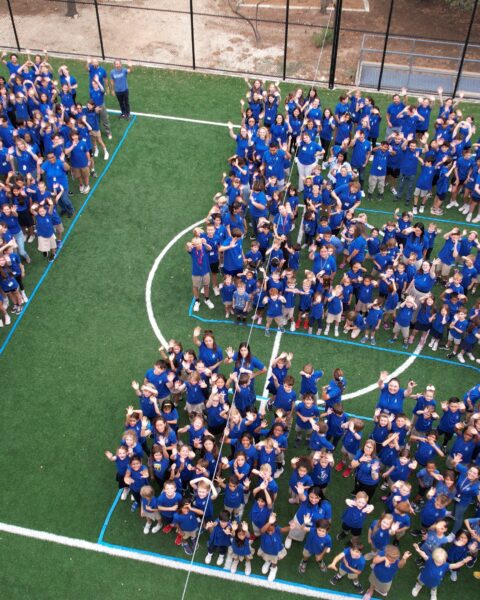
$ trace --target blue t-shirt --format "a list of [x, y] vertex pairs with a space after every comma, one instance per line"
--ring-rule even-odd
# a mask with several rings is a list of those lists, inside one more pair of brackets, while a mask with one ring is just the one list
[[[392, 581], [399, 568], [399, 559], [388, 565], [383, 561], [374, 565], [373, 572], [378, 580], [383, 583], [388, 583]], [[384, 550], [377, 553], [377, 556], [385, 556]]]
[[114, 84], [114, 90], [116, 93], [120, 93], [124, 92], [128, 90], [128, 81], [127, 83], [128, 70], [125, 66], [119, 69], [115, 68], [110, 71], [110, 78]]
[[450, 567], [450, 564], [447, 562], [439, 566], [435, 564], [434, 560], [430, 556], [427, 560], [419, 576], [419, 581], [424, 585], [429, 588], [435, 588], [439, 586]]

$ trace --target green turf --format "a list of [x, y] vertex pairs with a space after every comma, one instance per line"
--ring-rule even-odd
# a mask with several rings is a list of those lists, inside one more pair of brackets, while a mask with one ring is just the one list
[[[205, 216], [214, 193], [219, 191], [225, 157], [232, 153], [232, 142], [223, 128], [138, 118], [109, 170], [29, 308], [0, 361], [7, 392], [3, 398], [4, 415], [0, 435], [9, 454], [2, 464], [4, 487], [0, 512], [1, 521], [95, 541], [115, 494], [112, 465], [102, 457], [104, 448], [113, 449], [119, 441], [124, 408], [136, 400], [129, 386], [132, 379], [139, 379], [158, 356], [158, 344], [147, 319], [144, 296], [146, 278], [157, 254], [176, 233]], [[237, 120], [236, 105], [245, 85], [237, 79], [140, 69], [131, 75], [133, 109], [218, 121]], [[293, 375], [310, 359], [329, 376], [336, 366], [344, 367], [350, 392], [376, 381], [380, 369], [394, 370], [407, 356], [286, 334], [280, 347], [295, 352]], [[155, 277], [152, 297], [155, 316], [166, 338], [174, 337], [187, 343], [197, 321], [187, 316], [190, 299], [190, 263], [182, 247], [188, 235], [170, 250]], [[455, 364], [449, 365], [418, 359], [401, 379], [414, 378], [422, 389], [428, 382], [435, 381], [440, 399], [463, 392], [478, 381], [478, 373]], [[173, 554], [177, 551], [170, 539], [143, 535], [139, 518], [131, 515], [124, 503], [115, 512], [106, 535], [106, 541]], [[48, 559], [67, 562], [68, 553], [58, 548], [35, 552], [38, 542], [27, 543], [9, 536], [7, 549], [33, 559], [16, 561], [13, 574], [31, 572], [31, 580], [47, 586], [43, 565]], [[96, 572], [99, 580], [111, 582], [111, 591], [100, 592], [102, 596], [122, 592], [120, 586], [124, 562], [74, 551], [79, 573]], [[75, 597], [82, 592], [79, 580], [62, 576], [50, 596], [51, 583], [42, 597]], [[230, 325], [214, 325], [221, 346], [236, 345], [247, 336], [244, 329]], [[267, 363], [274, 341], [255, 329], [250, 340], [256, 354]], [[349, 411], [371, 416], [376, 398], [375, 393], [347, 402]], [[351, 483], [335, 479], [329, 489], [337, 516]], [[299, 549], [295, 546], [279, 569], [279, 578], [295, 580]], [[186, 598], [195, 598], [199, 591], [222, 590], [222, 584], [195, 577]], [[131, 573], [147, 591], [153, 588], [149, 568], [131, 564]], [[406, 575], [397, 579], [394, 589], [404, 598], [413, 582], [415, 569], [411, 565]], [[43, 263], [37, 256], [28, 272], [27, 287], [39, 277]], [[310, 570], [302, 581], [325, 587], [327, 578]], [[457, 590], [473, 591], [469, 571], [460, 575]], [[279, 503], [279, 513], [283, 523], [294, 514], [291, 506]], [[114, 143], [118, 143], [125, 124], [114, 118]], [[19, 595], [12, 578], [4, 574], [9, 596]], [[201, 309], [200, 316], [222, 318], [222, 311]], [[176, 573], [167, 581], [178, 588], [184, 575]], [[379, 226], [388, 215], [373, 215], [371, 221]], [[381, 208], [392, 212], [394, 203], [388, 198]], [[322, 97], [335, 98], [339, 92], [322, 92]], [[387, 335], [381, 332], [378, 344], [384, 345]], [[165, 571], [157, 569], [159, 583]], [[258, 596], [259, 592], [247, 591], [240, 593]], [[258, 382], [258, 393], [262, 392], [263, 380]], [[73, 585], [69, 595], [67, 581]]]

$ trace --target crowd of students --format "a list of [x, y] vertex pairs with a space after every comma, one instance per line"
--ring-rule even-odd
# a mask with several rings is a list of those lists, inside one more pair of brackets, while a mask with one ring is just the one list
[[[449, 400], [438, 400], [433, 384], [416, 393], [413, 380], [403, 389], [397, 379], [382, 371], [378, 380], [379, 394], [373, 417], [373, 428], [366, 433], [367, 421], [349, 415], [341, 399], [347, 383], [343, 371], [337, 367], [328, 383], [320, 385], [324, 372], [309, 363], [297, 374], [291, 374], [292, 353], [283, 352], [271, 362], [268, 381], [269, 401], [257, 404], [255, 381], [268, 370], [246, 342], [222, 349], [213, 332], [196, 327], [190, 345], [171, 339], [168, 348], [159, 348], [163, 357], [147, 370], [141, 383], [131, 382], [138, 402], [127, 408], [119, 448], [105, 454], [115, 465], [122, 501], [132, 495], [132, 513], [140, 510], [145, 534], [176, 531], [175, 541], [189, 556], [198, 548], [208, 565], [216, 554], [216, 564], [235, 572], [243, 562], [248, 576], [254, 553], [263, 558], [262, 573], [274, 581], [280, 561], [290, 552], [298, 558], [300, 575], [312, 564], [319, 568], [319, 586], [328, 568], [335, 571], [328, 581], [334, 586], [345, 575], [366, 600], [374, 593], [386, 595], [397, 572], [411, 556], [409, 535], [420, 538], [414, 546], [421, 571], [412, 593], [416, 596], [423, 585], [430, 589], [432, 599], [447, 571], [454, 582], [459, 569], [476, 561], [480, 539], [480, 384]], [[327, 499], [337, 477], [353, 477], [353, 492], [343, 508]], [[277, 519], [279, 486], [288, 491], [289, 518]], [[348, 543], [334, 558], [329, 557], [335, 537]], [[368, 587], [361, 582], [368, 561], [372, 561]], [[292, 443], [298, 456], [285, 460]], [[418, 515], [419, 528], [412, 528], [412, 516]]]
[[[413, 380], [404, 387], [385, 371], [380, 374], [372, 430], [362, 418], [349, 416], [341, 399], [347, 382], [343, 370], [337, 367], [327, 385], [319, 386], [324, 373], [310, 362], [297, 374], [291, 374], [292, 353], [283, 352], [269, 364], [268, 401], [257, 405], [255, 383], [268, 369], [245, 341], [236, 350], [219, 346], [213, 331], [196, 327], [191, 346], [172, 339], [154, 366], [145, 373], [143, 383], [132, 382], [139, 404], [129, 407], [119, 449], [106, 455], [115, 465], [122, 500], [132, 496], [132, 512], [140, 510], [145, 534], [176, 531], [175, 541], [188, 555], [201, 550], [208, 565], [217, 554], [217, 564], [235, 572], [243, 562], [249, 576], [254, 553], [264, 560], [260, 571], [273, 582], [282, 559], [290, 552], [297, 557], [300, 575], [314, 565], [333, 587], [345, 576], [366, 600], [377, 594], [386, 597], [397, 573], [411, 557], [409, 536], [420, 538], [413, 546], [420, 571], [411, 595], [427, 587], [433, 600], [446, 573], [456, 582], [459, 570], [476, 562], [480, 537], [480, 385], [459, 391], [459, 396], [439, 399], [433, 383], [418, 393]], [[305, 98], [300, 90], [285, 98], [286, 117], [279, 114], [280, 92], [276, 84], [265, 90], [256, 80], [242, 103], [243, 124], [238, 134], [229, 126], [237, 148], [223, 177], [224, 191], [216, 196], [203, 228], [198, 228], [185, 248], [192, 258], [193, 312], [200, 311], [202, 293], [208, 309], [215, 308], [209, 291], [221, 300], [226, 316], [240, 325], [264, 323], [267, 337], [273, 322], [280, 331], [302, 327], [312, 334], [344, 334], [375, 345], [378, 329], [392, 330], [391, 343], [401, 337], [405, 349], [418, 337], [436, 351], [440, 344], [461, 362], [475, 361], [480, 331], [480, 304], [475, 298], [479, 264], [477, 232], [455, 228], [443, 233], [434, 225], [415, 220], [412, 212], [396, 210], [382, 228], [373, 227], [359, 210], [372, 149], [373, 157], [368, 186], [383, 192], [387, 172], [393, 182], [400, 175], [397, 197], [411, 181], [402, 166], [415, 153], [415, 174], [418, 164], [413, 145], [417, 132], [425, 144], [432, 100], [421, 100], [418, 108], [406, 107], [397, 94], [387, 112], [388, 142], [376, 145], [381, 117], [371, 98], [363, 98], [359, 92], [341, 98], [334, 111], [323, 110], [315, 89]], [[468, 120], [468, 135], [451, 99], [442, 100], [437, 126], [444, 125], [455, 138], [448, 152], [473, 135], [473, 122]], [[452, 185], [470, 208], [479, 195], [478, 160], [460, 186]], [[353, 478], [353, 490], [344, 507], [331, 505], [329, 489], [338, 477]], [[445, 140], [438, 132], [423, 156], [422, 174]], [[421, 181], [412, 188], [421, 213], [427, 196]], [[289, 497], [278, 520], [279, 489], [282, 484]], [[293, 159], [298, 166], [299, 186], [291, 185], [290, 169]], [[453, 167], [438, 156], [440, 178]], [[334, 539], [348, 543], [331, 559]], [[398, 175], [389, 161], [399, 154], [401, 158]], [[436, 214], [444, 199], [436, 186]], [[290, 443], [298, 456], [285, 459]], [[300, 192], [306, 207], [300, 223]], [[300, 261], [311, 261], [303, 274]], [[300, 232], [296, 241], [291, 237], [295, 226]], [[370, 560], [368, 584], [364, 573]]]
[[71, 198], [74, 192], [89, 194], [91, 177], [96, 177], [95, 162], [101, 150], [105, 161], [110, 156], [102, 136], [102, 128], [108, 140], [112, 139], [109, 117], [105, 105], [105, 94], [111, 91], [119, 100], [122, 118], [129, 118], [127, 74], [131, 71], [117, 60], [109, 75], [96, 59], [88, 61], [86, 65], [89, 75], [89, 88], [82, 94], [88, 99], [84, 104], [77, 100], [78, 81], [65, 64], [55, 72], [44, 53], [22, 63], [14, 52], [7, 57], [3, 52], [1, 59], [7, 73], [0, 76], [0, 328], [11, 323], [10, 313], [19, 314], [27, 300], [24, 285], [26, 267], [31, 261], [28, 245], [37, 240], [38, 251], [51, 261], [61, 244], [64, 231], [63, 219], [72, 217], [75, 213]]

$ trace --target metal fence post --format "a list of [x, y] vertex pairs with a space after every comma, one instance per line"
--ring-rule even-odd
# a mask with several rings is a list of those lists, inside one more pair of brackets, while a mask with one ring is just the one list
[[94, 0], [97, 24], [99, 36], [99, 37], [102, 59], [105, 60], [105, 54], [103, 40], [102, 32], [101, 27], [99, 11], [98, 4], [97, 0]]
[[18, 51], [22, 50], [21, 49], [20, 43], [18, 37], [15, 23], [12, 9], [10, 0], [7, 0], [7, 3], [10, 16], [13, 30], [15, 38]]
[[341, 21], [342, 5], [342, 0], [337, 0], [335, 8], [335, 16], [333, 36], [329, 81], [329, 89], [333, 89], [335, 84], [335, 75], [337, 58], [339, 41]]
[[390, 0], [390, 5], [388, 18], [387, 27], [385, 35], [384, 46], [382, 56], [377, 89], [380, 92], [383, 75], [386, 54], [389, 38], [392, 16], [393, 12], [394, 0]]
[[455, 97], [460, 81], [461, 76], [463, 68], [465, 57], [468, 47], [470, 39], [471, 32], [473, 25], [478, 4], [478, 0], [475, 1], [473, 8], [470, 22], [464, 46], [461, 57], [458, 71], [452, 96]]
[[195, 45], [194, 26], [194, 24], [193, 0], [190, 0], [190, 13], [191, 35], [192, 57], [192, 67], [194, 71], [196, 68]]
[[285, 26], [285, 33], [284, 50], [283, 73], [282, 79], [284, 80], [286, 79], [287, 63], [288, 39], [289, 17], [290, 0], [286, 0]]

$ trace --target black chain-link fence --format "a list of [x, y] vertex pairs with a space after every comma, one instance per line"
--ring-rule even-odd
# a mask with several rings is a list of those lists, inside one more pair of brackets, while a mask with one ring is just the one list
[[376, 89], [390, 90], [406, 87], [412, 92], [433, 92], [441, 86], [447, 94], [464, 93], [466, 97], [480, 97], [480, 13], [477, 0], [311, 0], [37, 0], [0, 0], [0, 48], [36, 52], [48, 49], [50, 53], [81, 57], [97, 57], [107, 60], [119, 58], [141, 63], [222, 73], [251, 74], [274, 79], [323, 82], [330, 86], [359, 86]]

